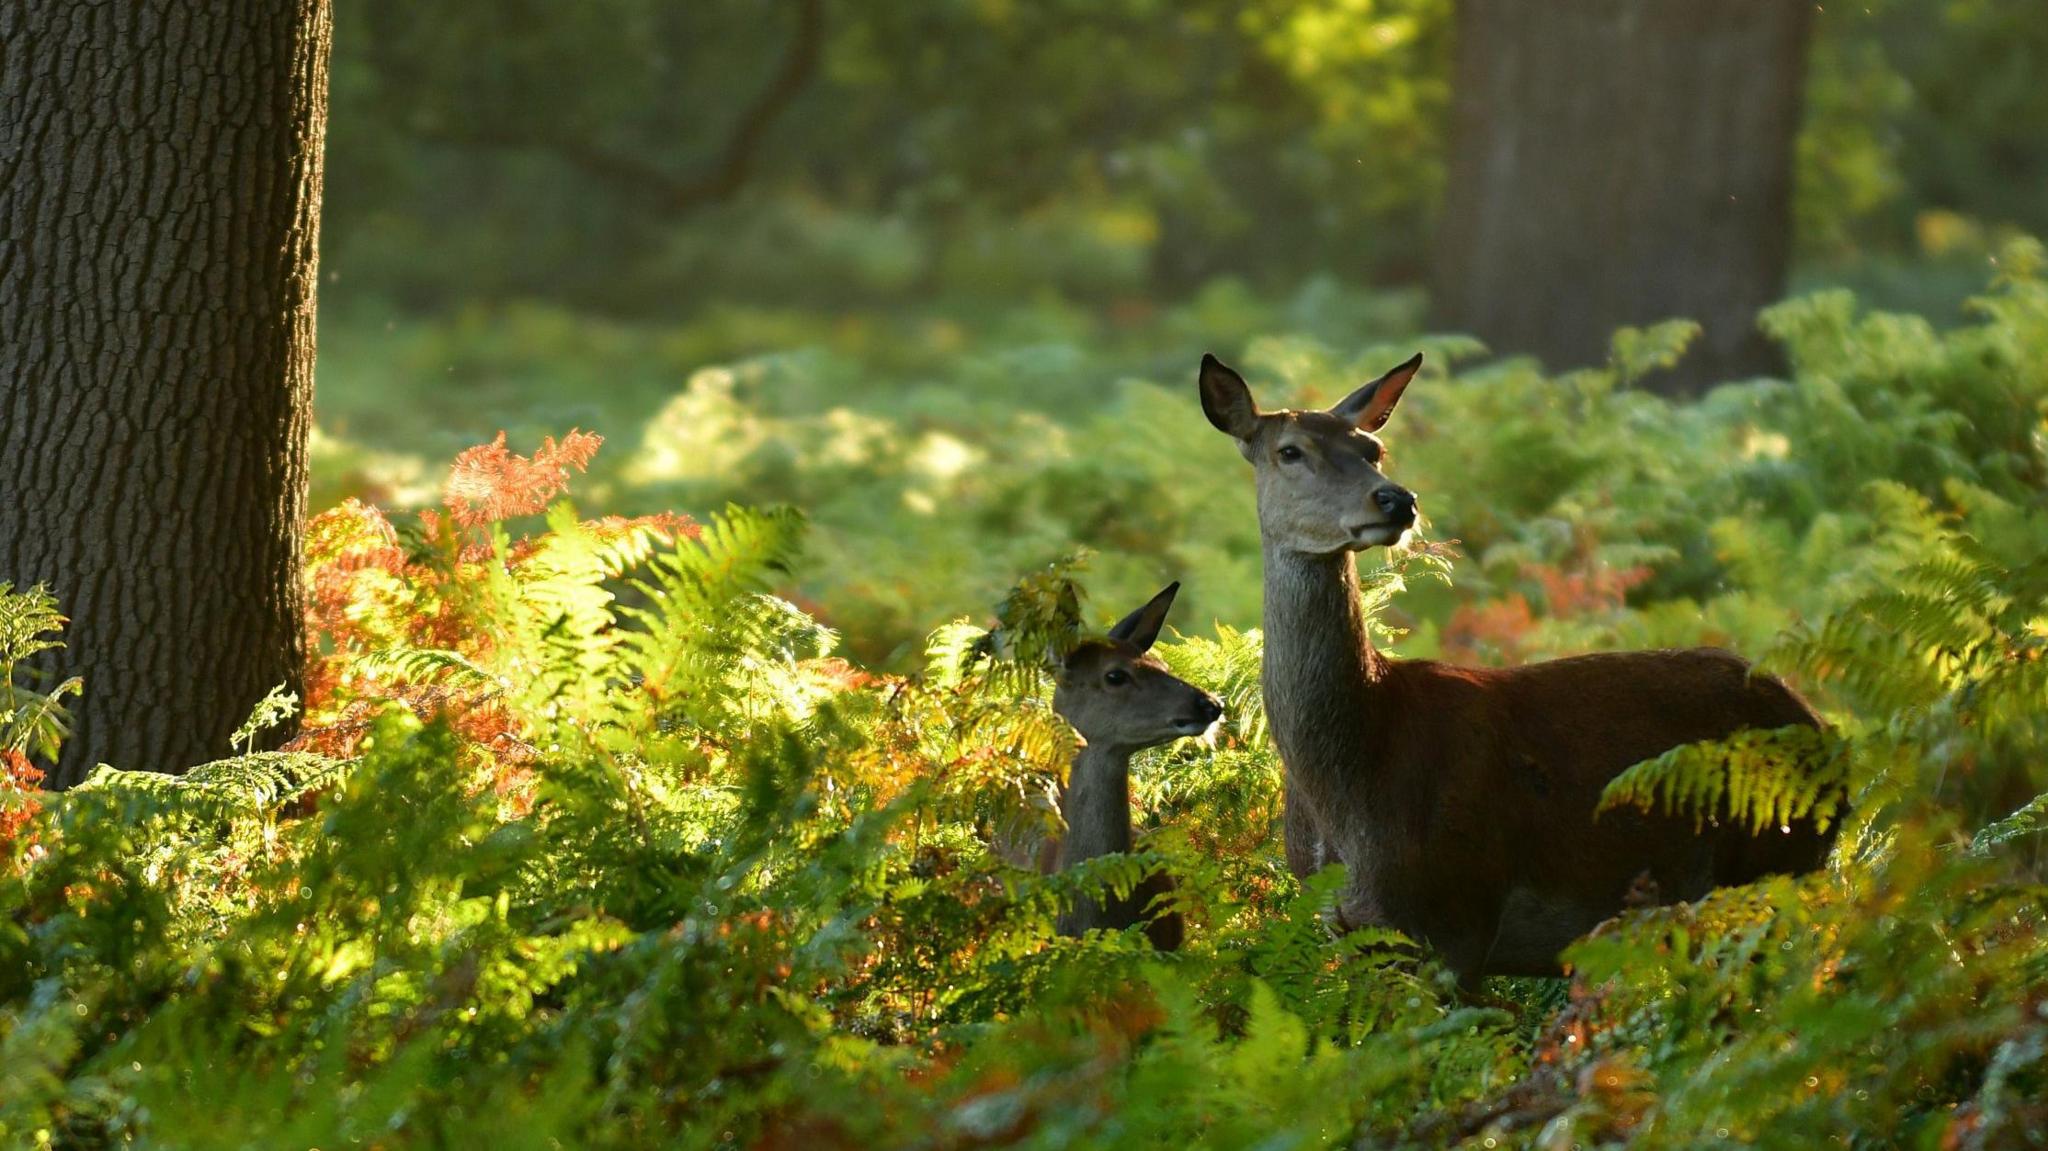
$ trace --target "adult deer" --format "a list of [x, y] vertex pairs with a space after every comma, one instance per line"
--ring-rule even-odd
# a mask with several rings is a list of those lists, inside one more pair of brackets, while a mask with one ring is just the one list
[[[1104, 854], [1130, 852], [1133, 843], [1129, 786], [1129, 761], [1137, 751], [1205, 731], [1222, 715], [1222, 704], [1212, 695], [1174, 676], [1151, 651], [1180, 585], [1176, 581], [1114, 626], [1105, 640], [1084, 641], [1067, 656], [1058, 675], [1052, 707], [1078, 731], [1084, 743], [1073, 763], [1062, 806], [1068, 830], [1059, 850], [1057, 866], [1062, 870]], [[1120, 930], [1144, 919], [1154, 899], [1174, 889], [1169, 875], [1154, 871], [1125, 898], [1110, 897], [1104, 904], [1084, 899], [1058, 923], [1061, 933], [1075, 936], [1093, 928]], [[1168, 910], [1146, 922], [1146, 935], [1161, 951], [1178, 948], [1184, 932], [1179, 914]]]
[[1743, 729], [1818, 724], [1813, 712], [1787, 687], [1726, 650], [1696, 649], [1598, 654], [1495, 670], [1391, 659], [1375, 651], [1367, 633], [1355, 563], [1356, 552], [1397, 543], [1417, 520], [1417, 497], [1383, 475], [1380, 430], [1423, 362], [1419, 354], [1328, 409], [1261, 412], [1243, 378], [1210, 355], [1203, 358], [1198, 381], [1204, 412], [1254, 467], [1264, 563], [1265, 705], [1286, 774], [1285, 842], [1288, 864], [1298, 875], [1341, 861], [1350, 872], [1338, 911], [1344, 926], [1388, 925], [1429, 942], [1466, 983], [1483, 974], [1555, 974], [1562, 947], [1620, 909], [1637, 877], [1648, 874], [1662, 900], [1693, 899], [1715, 886], [1819, 867], [1833, 838], [1807, 823], [1753, 837], [1730, 821], [1697, 834], [1691, 821], [1634, 812], [1593, 813], [1604, 786], [1623, 769], [1685, 743], [1723, 737]]

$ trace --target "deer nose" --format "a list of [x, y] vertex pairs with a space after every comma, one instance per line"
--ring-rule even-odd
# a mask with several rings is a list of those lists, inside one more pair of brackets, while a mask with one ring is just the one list
[[1389, 486], [1378, 489], [1373, 496], [1373, 500], [1379, 511], [1391, 519], [1413, 519], [1416, 511], [1416, 499], [1413, 493], [1398, 487]]
[[1190, 713], [1173, 722], [1175, 728], [1181, 735], [1197, 735], [1207, 730], [1223, 713], [1222, 703], [1215, 695], [1201, 691], [1194, 700]]

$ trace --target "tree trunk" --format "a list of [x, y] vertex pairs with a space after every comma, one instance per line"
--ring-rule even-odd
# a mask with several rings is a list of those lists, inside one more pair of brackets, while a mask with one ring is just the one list
[[1703, 324], [1704, 334], [1678, 369], [1649, 381], [1661, 391], [1690, 394], [1725, 379], [1779, 370], [1777, 352], [1756, 328], [1756, 312], [1781, 295], [1789, 255], [1794, 152], [1811, 9], [1807, 4], [1769, 0], [1458, 0], [1449, 176], [1433, 291], [1437, 324], [1477, 334], [1500, 354], [1534, 353], [1555, 369], [1602, 363], [1613, 327], [1685, 316]]
[[132, 1], [12, 0], [0, 5], [0, 579], [50, 586], [70, 620], [66, 650], [49, 664], [85, 677], [73, 734], [50, 780], [57, 787], [78, 783], [95, 763], [171, 771], [230, 753], [229, 736], [271, 687], [299, 688], [305, 651], [298, 563], [312, 389], [317, 228], [331, 24], [329, 0]]

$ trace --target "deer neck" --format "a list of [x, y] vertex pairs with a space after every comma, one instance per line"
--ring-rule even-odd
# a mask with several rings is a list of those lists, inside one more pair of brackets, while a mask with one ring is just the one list
[[1289, 775], [1318, 807], [1343, 801], [1367, 759], [1377, 694], [1389, 664], [1370, 643], [1354, 555], [1346, 551], [1333, 556], [1309, 555], [1268, 545], [1264, 558], [1264, 693], [1269, 722]]
[[1132, 843], [1131, 808], [1129, 790], [1129, 766], [1133, 750], [1092, 743], [1083, 745], [1072, 766], [1063, 808], [1068, 830], [1060, 852], [1061, 867], [1106, 854], [1130, 852]]

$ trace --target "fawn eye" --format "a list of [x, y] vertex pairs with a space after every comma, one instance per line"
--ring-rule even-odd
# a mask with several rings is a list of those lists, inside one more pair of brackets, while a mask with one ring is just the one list
[[1299, 447], [1292, 445], [1283, 445], [1277, 451], [1277, 457], [1284, 462], [1299, 462], [1304, 458], [1304, 454]]
[[1131, 675], [1122, 668], [1113, 668], [1104, 674], [1104, 682], [1112, 686], [1121, 686], [1131, 682]]

